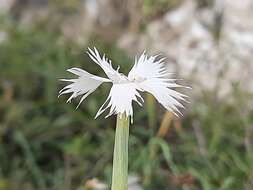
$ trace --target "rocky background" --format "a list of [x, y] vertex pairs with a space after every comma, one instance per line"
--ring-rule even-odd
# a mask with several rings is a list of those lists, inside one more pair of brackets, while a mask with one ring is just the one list
[[[100, 0], [64, 0], [60, 2], [44, 0], [1, 0], [0, 5], [0, 11], [11, 16], [18, 20], [20, 25], [26, 29], [35, 23], [47, 20], [59, 26], [64, 38], [68, 39], [79, 44], [86, 44], [91, 36], [95, 34], [106, 41], [116, 44], [118, 47], [123, 49], [131, 55], [142, 52], [145, 49], [153, 53], [160, 53], [168, 58], [169, 65], [170, 69], [179, 73], [184, 78], [190, 78], [195, 85], [207, 90], [215, 90], [217, 86], [222, 86], [219, 90], [219, 94], [222, 98], [231, 92], [231, 84], [238, 83], [246, 91], [253, 92], [253, 85], [250, 81], [253, 69], [252, 59], [253, 43], [253, 27], [251, 23], [253, 3], [251, 0], [244, 0], [240, 2], [233, 0], [218, 0], [214, 1], [202, 0], [197, 1], [191, 0], [154, 1], [150, 0], [144, 2], [141, 0], [134, 1]], [[1, 35], [1, 41], [6, 35], [2, 30]]]

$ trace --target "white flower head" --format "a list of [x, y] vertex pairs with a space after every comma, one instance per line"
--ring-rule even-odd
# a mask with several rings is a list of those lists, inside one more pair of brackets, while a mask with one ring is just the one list
[[135, 63], [127, 76], [119, 72], [119, 66], [116, 71], [112, 66], [111, 61], [106, 58], [105, 55], [101, 57], [95, 46], [93, 51], [89, 48], [88, 54], [91, 59], [103, 69], [108, 78], [104, 78], [93, 75], [79, 68], [73, 68], [66, 70], [78, 76], [76, 79], [60, 79], [63, 81], [70, 82], [70, 84], [66, 86], [59, 92], [59, 96], [65, 94], [72, 93], [67, 102], [71, 102], [72, 99], [78, 96], [82, 96], [82, 97], [77, 107], [78, 108], [85, 98], [93, 92], [99, 86], [104, 82], [108, 82], [113, 84], [108, 97], [97, 113], [95, 119], [107, 109], [110, 109], [109, 113], [106, 117], [116, 114], [122, 114], [124, 113], [128, 116], [133, 117], [133, 111], [132, 102], [135, 101], [141, 106], [144, 101], [139, 92], [145, 91], [153, 95], [167, 110], [172, 112], [176, 115], [181, 114], [178, 108], [185, 108], [180, 101], [185, 101], [186, 96], [174, 90], [177, 87], [186, 87], [176, 83], [177, 79], [173, 79], [169, 78], [172, 73], [169, 73], [165, 67], [163, 58], [159, 60], [157, 55], [148, 57], [144, 51], [140, 57], [135, 59]]

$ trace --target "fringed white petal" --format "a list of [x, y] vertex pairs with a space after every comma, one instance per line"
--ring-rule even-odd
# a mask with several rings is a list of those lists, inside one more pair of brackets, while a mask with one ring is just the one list
[[91, 74], [79, 68], [73, 68], [66, 70], [78, 76], [78, 78], [74, 79], [61, 79], [61, 81], [70, 82], [72, 83], [66, 86], [61, 90], [60, 89], [59, 96], [60, 96], [64, 94], [72, 93], [72, 94], [67, 101], [67, 102], [71, 102], [72, 99], [75, 98], [80, 95], [83, 95], [77, 107], [78, 108], [79, 106], [86, 97], [94, 91], [95, 91], [98, 86], [104, 82], [110, 82], [110, 80], [105, 78], [99, 77]]
[[141, 79], [147, 79], [161, 77], [167, 77], [172, 73], [169, 73], [167, 72], [163, 62], [164, 60], [164, 58], [160, 59], [156, 59], [158, 55], [148, 57], [145, 53], [144, 51], [139, 58], [139, 60], [135, 59], [135, 63], [128, 75], [128, 77], [130, 80]]
[[113, 84], [108, 97], [104, 103], [100, 108], [97, 113], [95, 117], [96, 118], [101, 114], [107, 109], [110, 108], [109, 114], [105, 117], [109, 117], [113, 114], [119, 114], [126, 113], [127, 116], [131, 116], [132, 118], [133, 114], [132, 101], [136, 102], [140, 105], [142, 105], [143, 99], [137, 90], [138, 90], [136, 84], [132, 83], [123, 83], [119, 84]]
[[177, 79], [173, 79], [167, 78], [172, 74], [167, 71], [163, 63], [164, 59], [157, 59], [157, 56], [153, 56], [149, 57], [143, 52], [139, 59], [136, 59], [133, 67], [130, 71], [128, 75], [129, 80], [133, 81], [137, 84], [139, 88], [152, 94], [167, 110], [172, 112], [176, 115], [181, 114], [180, 110], [177, 108], [185, 108], [179, 101], [185, 101], [186, 96], [174, 90], [174, 88], [179, 87], [186, 87], [176, 83]]
[[170, 88], [175, 87], [183, 87], [175, 83], [171, 83], [166, 81], [164, 81], [161, 79], [148, 79], [150, 80], [146, 80], [138, 84], [140, 86], [139, 87], [153, 95], [157, 100], [160, 103], [169, 111], [173, 112], [174, 114], [178, 116], [178, 113], [182, 115], [179, 109], [177, 108], [184, 108], [184, 106], [179, 102], [181, 101], [185, 101], [186, 96]]
[[120, 80], [120, 75], [118, 71], [119, 67], [118, 68], [116, 71], [112, 66], [111, 61], [103, 55], [103, 57], [100, 57], [100, 55], [97, 49], [94, 46], [94, 50], [90, 50], [92, 49], [88, 48], [89, 51], [87, 52], [90, 58], [102, 68], [107, 76], [112, 80], [115, 81], [115, 82]]

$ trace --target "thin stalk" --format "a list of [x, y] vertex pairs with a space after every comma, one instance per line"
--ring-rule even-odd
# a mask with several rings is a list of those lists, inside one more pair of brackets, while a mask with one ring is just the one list
[[154, 132], [154, 130], [156, 123], [155, 105], [155, 101], [154, 97], [150, 94], [147, 94], [147, 105], [148, 121], [149, 127], [152, 132]]
[[117, 115], [117, 120], [115, 138], [114, 150], [113, 161], [112, 185], [111, 190], [127, 190], [128, 188], [128, 148], [129, 128], [129, 118], [124, 114], [120, 114], [122, 115]]

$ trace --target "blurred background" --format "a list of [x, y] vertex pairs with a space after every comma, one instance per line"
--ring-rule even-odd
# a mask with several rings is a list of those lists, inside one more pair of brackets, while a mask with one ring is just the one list
[[129, 167], [129, 190], [253, 190], [253, 99], [253, 0], [247, 0], [113, 0], [0, 0], [0, 190], [93, 190], [109, 189], [111, 177], [114, 136], [115, 117], [94, 119], [95, 113], [107, 97], [111, 85], [103, 85], [84, 101], [78, 110], [75, 110], [78, 100], [66, 105], [67, 96], [57, 99], [58, 92], [64, 85], [57, 79], [72, 77], [65, 69], [73, 67], [80, 67], [91, 73], [104, 76], [102, 70], [89, 59], [86, 53], [87, 47], [95, 46], [111, 59], [115, 68], [120, 64], [121, 72], [128, 73], [133, 63], [135, 55], [140, 55], [145, 48], [150, 55], [160, 53], [167, 57], [167, 68], [176, 74], [178, 78], [183, 78], [182, 84], [190, 86], [194, 89], [183, 92], [190, 96], [190, 103], [186, 105], [183, 117], [178, 118], [167, 112], [149, 95], [145, 94], [146, 103], [143, 109], [135, 105], [134, 123], [130, 128]]

